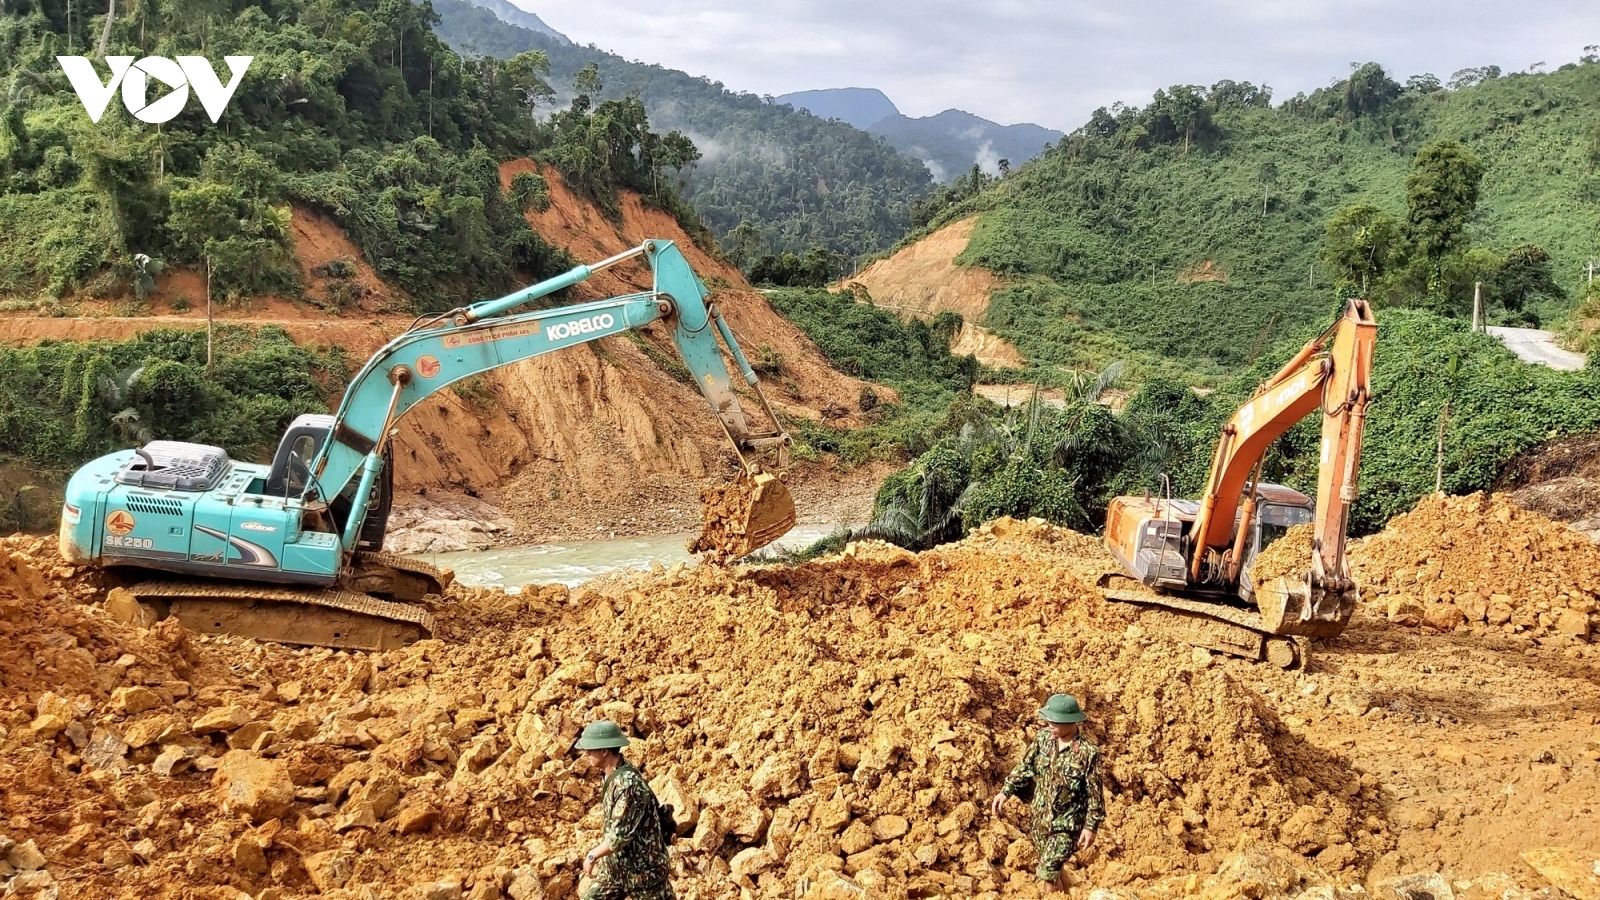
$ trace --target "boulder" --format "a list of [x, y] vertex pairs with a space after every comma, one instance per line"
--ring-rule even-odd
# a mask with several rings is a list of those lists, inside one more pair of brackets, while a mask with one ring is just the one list
[[1456, 900], [1450, 882], [1436, 871], [1409, 875], [1381, 882], [1378, 886], [1379, 900]]
[[151, 689], [142, 686], [119, 687], [112, 693], [111, 704], [113, 710], [122, 715], [136, 715], [163, 705], [163, 699]]
[[231, 732], [253, 721], [254, 716], [242, 706], [230, 705], [211, 710], [194, 721], [191, 728], [195, 735], [200, 736], [220, 732]]
[[903, 837], [909, 830], [909, 821], [903, 817], [891, 815], [877, 817], [872, 824], [871, 831], [874, 839], [881, 843], [891, 841]]
[[37, 846], [35, 841], [30, 840], [24, 843], [13, 846], [6, 852], [5, 861], [17, 871], [28, 872], [40, 870], [46, 866], [46, 859]]
[[263, 758], [251, 751], [233, 750], [222, 756], [213, 781], [221, 795], [224, 808], [231, 814], [245, 814], [258, 823], [284, 815], [293, 803], [295, 787], [285, 766], [277, 761]]
[[328, 893], [344, 887], [349, 881], [353, 873], [355, 854], [342, 850], [330, 850], [304, 856], [302, 862], [314, 886], [322, 893]]
[[1600, 900], [1600, 862], [1591, 857], [1581, 856], [1571, 849], [1562, 847], [1547, 847], [1527, 850], [1521, 854], [1521, 858], [1554, 886], [1577, 900]]

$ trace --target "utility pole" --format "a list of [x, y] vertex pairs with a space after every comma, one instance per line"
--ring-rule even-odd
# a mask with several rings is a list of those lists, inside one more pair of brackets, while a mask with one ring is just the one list
[[1481, 282], [1475, 282], [1474, 293], [1472, 327], [1473, 332], [1479, 331], [1482, 313]]
[[208, 379], [212, 376], [213, 368], [213, 328], [212, 305], [212, 272], [210, 256], [206, 254], [206, 269], [207, 273], [206, 290], [207, 337], [206, 350], [206, 371]]

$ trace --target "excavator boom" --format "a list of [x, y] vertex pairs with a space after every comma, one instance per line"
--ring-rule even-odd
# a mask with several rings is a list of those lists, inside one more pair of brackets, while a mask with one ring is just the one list
[[[1201, 597], [1184, 601], [1186, 614], [1234, 598], [1254, 603], [1259, 612], [1230, 611], [1227, 620], [1237, 625], [1241, 614], [1252, 617], [1249, 626], [1267, 635], [1326, 636], [1340, 634], [1354, 609], [1356, 589], [1345, 558], [1346, 523], [1356, 487], [1377, 325], [1365, 300], [1352, 300], [1332, 326], [1308, 343], [1240, 407], [1221, 430], [1204, 492], [1198, 501], [1121, 497], [1113, 500], [1107, 516], [1106, 545], [1146, 590], [1120, 589], [1113, 598], [1158, 604], [1160, 596], [1147, 588]], [[1263, 460], [1272, 443], [1305, 417], [1320, 410], [1323, 423], [1316, 504], [1296, 491], [1260, 482]], [[1249, 564], [1278, 532], [1307, 521], [1314, 522], [1313, 553], [1303, 577], [1273, 577], [1259, 584]]]
[[[795, 522], [793, 502], [782, 482], [763, 471], [763, 458], [781, 469], [790, 443], [732, 332], [681, 252], [671, 241], [652, 240], [594, 265], [583, 265], [505, 297], [422, 318], [376, 353], [354, 377], [334, 415], [302, 415], [289, 427], [271, 467], [230, 460], [220, 448], [165, 440], [86, 463], [69, 481], [60, 534], [62, 556], [70, 561], [160, 571], [212, 580], [202, 589], [169, 580], [132, 586], [137, 597], [178, 614], [201, 630], [242, 632], [274, 640], [377, 649], [407, 642], [432, 632], [432, 617], [402, 604], [443, 590], [451, 576], [424, 564], [380, 552], [391, 498], [391, 440], [400, 419], [418, 403], [462, 378], [660, 321], [668, 326], [675, 346], [743, 465], [742, 481], [755, 485], [748, 502], [725, 530], [750, 551], [784, 534]], [[516, 311], [532, 301], [582, 281], [602, 269], [636, 257], [648, 262], [653, 274], [652, 290], [552, 309]], [[765, 431], [752, 428], [722, 358], [725, 346], [771, 425]], [[240, 612], [240, 602], [286, 613]]]

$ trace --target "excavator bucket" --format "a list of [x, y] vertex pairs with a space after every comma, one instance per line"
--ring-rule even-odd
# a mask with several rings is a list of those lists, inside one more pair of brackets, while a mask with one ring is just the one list
[[1266, 629], [1275, 634], [1320, 638], [1337, 636], [1342, 633], [1353, 614], [1360, 591], [1354, 587], [1340, 591], [1312, 585], [1310, 577], [1277, 577], [1255, 588], [1254, 598]]
[[709, 488], [702, 493], [703, 513], [702, 531], [689, 544], [690, 553], [710, 552], [714, 560], [723, 561], [741, 558], [771, 543], [788, 532], [796, 522], [795, 506], [787, 486], [775, 475], [759, 471], [742, 473], [726, 485]]

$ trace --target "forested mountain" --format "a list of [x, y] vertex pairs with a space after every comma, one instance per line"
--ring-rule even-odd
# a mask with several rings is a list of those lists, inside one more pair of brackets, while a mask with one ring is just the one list
[[1281, 340], [1331, 316], [1340, 283], [1386, 306], [1421, 306], [1449, 315], [1468, 315], [1474, 282], [1484, 283], [1493, 321], [1529, 323], [1562, 319], [1584, 289], [1587, 262], [1600, 257], [1600, 60], [1592, 54], [1549, 74], [1502, 74], [1494, 68], [1464, 70], [1444, 84], [1431, 75], [1399, 83], [1372, 63], [1328, 87], [1272, 106], [1269, 90], [1232, 82], [1161, 90], [1148, 106], [1098, 109], [1086, 125], [1011, 176], [937, 214], [931, 225], [982, 214], [962, 261], [987, 266], [1013, 282], [994, 297], [987, 323], [1038, 362], [1099, 366], [1116, 359], [1141, 359], [1219, 376], [1249, 363]]
[[[353, 238], [377, 271], [429, 309], [502, 293], [510, 284], [564, 267], [567, 261], [532, 232], [519, 207], [538, 202], [543, 186], [538, 176], [524, 175], [509, 197], [501, 188], [499, 161], [538, 154], [604, 206], [621, 186], [634, 187], [663, 209], [681, 210], [669, 171], [685, 166], [693, 149], [679, 135], [653, 133], [639, 103], [578, 99], [547, 122], [530, 117], [530, 101], [551, 96], [542, 56], [464, 59], [433, 34], [436, 18], [428, 7], [382, 0], [275, 0], [267, 11], [253, 0], [215, 0], [201, 6], [141, 4], [118, 15], [86, 15], [67, 0], [11, 0], [0, 12], [0, 264], [0, 292], [9, 304], [54, 304], [64, 297], [144, 295], [162, 264], [184, 264], [208, 271], [219, 294], [299, 293], [289, 233], [292, 202], [322, 208]], [[230, 54], [254, 57], [217, 124], [193, 97], [175, 117], [157, 126], [132, 117], [116, 92], [97, 123], [89, 117], [56, 56], [92, 53], [103, 84], [106, 57], [199, 54], [220, 64]]]
[[570, 45], [507, 24], [465, 0], [433, 0], [440, 19], [435, 33], [461, 51], [507, 58], [528, 50], [543, 51], [551, 61], [550, 82], [565, 91], [579, 71], [593, 63], [602, 87], [598, 97], [639, 97], [654, 126], [682, 130], [703, 154], [685, 177], [685, 196], [734, 258], [744, 266], [765, 252], [803, 253], [816, 246], [851, 257], [891, 246], [909, 227], [912, 204], [930, 193], [931, 180], [924, 166], [870, 135], [841, 122], [827, 120], [756, 95], [731, 91], [719, 83], [655, 65], [629, 61], [596, 48]]
[[960, 110], [948, 109], [932, 117], [911, 118], [898, 114], [879, 120], [867, 129], [880, 136], [901, 152], [922, 160], [937, 181], [947, 182], [968, 171], [973, 164], [991, 175], [1018, 166], [1040, 154], [1047, 145], [1062, 138], [1062, 132], [1029, 123], [1005, 126]]
[[839, 88], [796, 92], [781, 95], [775, 98], [777, 102], [790, 104], [797, 109], [804, 109], [819, 117], [837, 119], [862, 130], [869, 130], [871, 126], [888, 117], [901, 114], [893, 102], [879, 90], [874, 88]]
[[472, 0], [474, 5], [490, 10], [503, 22], [549, 36], [565, 43], [572, 43], [567, 37], [549, 26], [536, 14], [526, 11], [506, 0]]

